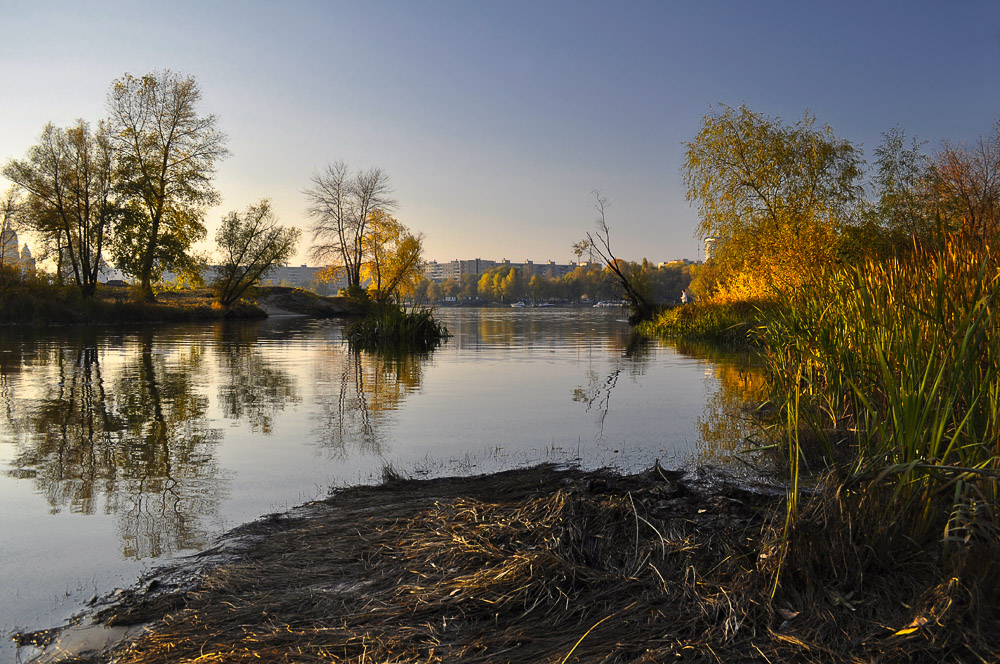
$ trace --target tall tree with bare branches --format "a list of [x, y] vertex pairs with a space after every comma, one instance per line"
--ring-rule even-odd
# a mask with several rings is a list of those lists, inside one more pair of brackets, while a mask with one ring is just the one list
[[1000, 231], [1000, 121], [997, 121], [993, 135], [979, 137], [971, 146], [958, 146], [947, 143], [938, 154], [933, 169], [933, 185], [940, 211], [956, 230], [961, 230], [972, 237], [987, 241], [994, 239]]
[[312, 232], [314, 244], [310, 252], [313, 259], [336, 264], [344, 270], [349, 288], [361, 285], [362, 271], [366, 258], [372, 213], [378, 210], [388, 214], [396, 205], [387, 173], [377, 167], [352, 172], [345, 162], [338, 161], [328, 165], [324, 171], [313, 176], [312, 186], [304, 191], [310, 203], [308, 212], [313, 219]]

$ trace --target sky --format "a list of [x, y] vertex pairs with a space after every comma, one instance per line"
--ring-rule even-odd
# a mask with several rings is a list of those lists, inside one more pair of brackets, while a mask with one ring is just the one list
[[685, 200], [682, 172], [685, 148], [714, 104], [740, 105], [792, 123], [808, 109], [837, 134], [862, 148], [870, 162], [883, 132], [898, 125], [933, 154], [946, 139], [957, 145], [993, 131], [1000, 115], [1000, 2], [988, 1], [657, 1], [389, 0], [101, 2], [0, 0], [0, 163], [24, 156], [48, 121], [65, 128], [80, 117], [94, 123], [105, 116], [107, 91], [115, 78], [166, 69], [195, 77], [202, 91], [201, 113], [217, 115], [232, 155], [219, 164], [214, 182], [223, 199], [205, 218], [211, 240], [223, 215], [270, 197], [281, 223], [305, 230], [295, 264], [305, 264], [310, 241], [305, 188], [327, 164], [341, 159], [356, 168], [377, 166], [388, 172], [398, 204], [395, 217], [425, 237], [425, 259], [441, 261], [474, 258], [569, 262], [572, 244], [593, 229], [595, 189], [611, 201], [606, 215], [616, 256], [657, 261], [701, 258], [697, 210]]

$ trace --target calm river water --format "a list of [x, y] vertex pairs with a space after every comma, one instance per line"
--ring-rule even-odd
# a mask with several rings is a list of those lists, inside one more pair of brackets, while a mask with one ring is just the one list
[[386, 464], [411, 477], [483, 473], [546, 462], [640, 471], [659, 459], [664, 466], [724, 465], [748, 433], [739, 415], [744, 397], [759, 382], [745, 360], [655, 341], [632, 340], [621, 311], [589, 309], [445, 309], [438, 313], [455, 336], [432, 354], [387, 357], [349, 351], [342, 337], [343, 322], [288, 318], [259, 322], [129, 328], [0, 329], [0, 627], [5, 637], [0, 660], [13, 659], [10, 631], [52, 627], [79, 610], [89, 598], [130, 584], [155, 562], [202, 550], [228, 528], [327, 494], [331, 486], [377, 482]]

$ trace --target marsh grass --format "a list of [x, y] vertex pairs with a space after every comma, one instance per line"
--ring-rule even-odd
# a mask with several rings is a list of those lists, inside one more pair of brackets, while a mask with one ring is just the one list
[[347, 330], [347, 337], [352, 346], [364, 350], [377, 350], [398, 349], [422, 351], [431, 350], [441, 343], [448, 335], [447, 327], [434, 318], [432, 309], [420, 308], [407, 309], [394, 303], [384, 302], [371, 304], [367, 313], [360, 319], [352, 323]]
[[738, 302], [699, 302], [662, 309], [651, 321], [640, 324], [639, 330], [645, 334], [683, 338], [689, 340], [700, 340], [720, 343], [744, 345], [752, 341], [750, 332], [764, 320], [768, 319], [770, 312], [777, 306], [770, 299]]
[[[814, 471], [828, 469], [848, 485], [864, 487], [865, 509], [853, 506], [867, 517], [862, 527], [879, 534], [886, 544], [904, 536], [919, 542], [940, 541], [942, 560], [951, 572], [986, 578], [997, 576], [983, 563], [1000, 552], [997, 512], [1000, 471], [1000, 308], [1000, 282], [997, 257], [987, 247], [952, 238], [933, 250], [918, 248], [906, 256], [831, 272], [815, 283], [788, 296], [787, 302], [759, 332], [766, 350], [773, 399], [785, 416], [793, 491], [789, 501], [789, 526], [796, 516], [797, 482], [802, 464]], [[821, 454], [808, 454], [801, 443], [803, 435], [818, 441]]]

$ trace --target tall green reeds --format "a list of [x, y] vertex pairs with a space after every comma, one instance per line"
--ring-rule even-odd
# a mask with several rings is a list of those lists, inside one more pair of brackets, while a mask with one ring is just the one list
[[448, 336], [447, 328], [434, 318], [432, 310], [420, 308], [408, 310], [393, 302], [372, 303], [368, 312], [365, 316], [348, 327], [347, 334], [349, 342], [356, 347], [367, 350], [384, 349], [430, 350], [435, 347]]
[[[922, 538], [939, 532], [945, 542], [995, 536], [1000, 464], [1000, 309], [1000, 265], [988, 247], [952, 238], [933, 250], [917, 248], [908, 256], [835, 271], [787, 298], [787, 304], [762, 332], [775, 400], [785, 410], [789, 427], [789, 453], [796, 459], [820, 460], [841, 473], [845, 481], [872, 480], [868, 487], [888, 487], [881, 504], [881, 527], [904, 528], [907, 537]], [[802, 438], [819, 442], [811, 451], [803, 448]]]

